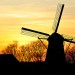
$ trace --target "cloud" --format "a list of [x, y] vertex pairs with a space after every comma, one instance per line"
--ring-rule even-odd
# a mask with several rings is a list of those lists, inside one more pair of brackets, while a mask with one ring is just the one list
[[22, 4], [27, 3], [28, 0], [0, 0], [0, 5], [18, 5]]
[[0, 5], [17, 5], [30, 4], [46, 4], [47, 3], [48, 5], [49, 1], [50, 0], [0, 0]]

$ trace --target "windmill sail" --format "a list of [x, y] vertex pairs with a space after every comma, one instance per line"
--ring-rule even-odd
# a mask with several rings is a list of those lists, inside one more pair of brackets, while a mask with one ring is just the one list
[[53, 29], [55, 33], [56, 33], [59, 25], [62, 14], [64, 6], [64, 4], [58, 4], [56, 13], [53, 25], [52, 29]]
[[64, 36], [64, 41], [71, 42], [71, 43], [75, 43], [75, 37], [67, 35], [63, 35], [62, 33], [63, 38]]
[[42, 38], [48, 38], [49, 36], [49, 34], [37, 31], [26, 28], [22, 27], [22, 32], [21, 33], [25, 35], [34, 37], [39, 38], [37, 37]]
[[[41, 39], [47, 39], [50, 35], [49, 34], [38, 31], [26, 28], [22, 27], [21, 30], [22, 28], [22, 32], [21, 33], [25, 35], [35, 37], [39, 39], [43, 38]], [[64, 4], [58, 4], [55, 18], [54, 23], [52, 28], [54, 29], [54, 33], [56, 33], [58, 28], [59, 24], [62, 14], [64, 6]], [[64, 39], [64, 41], [71, 42], [71, 43], [75, 43], [75, 37], [70, 36], [66, 35], [63, 35], [62, 33], [62, 35]]]
[[68, 42], [73, 43], [75, 44], [75, 40], [68, 39], [64, 39], [64, 41]]

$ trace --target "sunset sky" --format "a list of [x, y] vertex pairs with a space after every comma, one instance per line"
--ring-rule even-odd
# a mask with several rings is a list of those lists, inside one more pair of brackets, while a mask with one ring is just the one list
[[9, 44], [10, 44], [14, 41], [18, 41], [20, 46], [21, 45], [31, 42], [30, 41], [36, 40], [36, 38], [34, 38], [27, 36], [21, 34], [21, 28], [24, 27], [32, 29], [39, 31], [40, 31], [51, 34], [52, 32], [52, 27], [56, 11], [56, 10], [58, 3], [62, 3], [65, 4], [64, 10], [62, 16], [58, 31], [58, 33], [66, 34], [68, 35], [75, 36], [75, 0], [0, 0], [0, 50], [4, 48]]

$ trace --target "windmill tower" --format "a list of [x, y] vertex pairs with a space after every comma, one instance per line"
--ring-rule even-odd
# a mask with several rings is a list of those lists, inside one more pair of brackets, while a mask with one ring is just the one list
[[53, 27], [52, 27], [54, 32], [50, 35], [49, 34], [34, 30], [22, 27], [22, 34], [34, 37], [37, 37], [39, 39], [44, 39], [48, 40], [48, 44], [49, 42], [47, 51], [46, 60], [44, 60], [48, 63], [55, 64], [61, 64], [66, 63], [64, 51], [64, 47], [63, 42], [66, 41], [71, 43], [75, 43], [75, 42], [74, 38], [69, 36], [57, 33], [57, 32], [59, 25], [62, 14], [64, 8], [64, 4], [58, 4], [56, 14], [54, 21]]

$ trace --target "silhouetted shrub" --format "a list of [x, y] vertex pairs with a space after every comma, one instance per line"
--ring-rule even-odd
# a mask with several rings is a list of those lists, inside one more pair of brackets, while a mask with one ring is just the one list
[[[2, 49], [2, 54], [12, 54], [16, 57], [18, 61], [23, 62], [44, 62], [45, 61], [47, 49], [44, 47], [46, 46], [47, 47], [48, 47], [48, 43], [44, 41], [42, 42], [46, 45], [45, 46], [43, 44], [38, 40], [36, 41], [34, 41], [28, 44], [20, 46], [19, 48], [18, 43], [19, 42], [15, 41], [14, 40], [13, 44], [9, 44], [3, 51]], [[65, 51], [65, 55], [66, 61], [69, 63], [73, 63], [71, 64], [75, 63], [75, 45], [72, 45], [69, 49], [66, 45]]]
[[74, 64], [75, 62], [75, 45], [72, 45], [72, 47], [67, 49], [65, 52], [66, 61], [69, 63], [70, 63]]
[[[2, 51], [3, 54], [12, 54], [21, 62], [37, 62], [41, 61], [41, 62], [45, 61], [46, 54], [46, 50], [47, 50], [42, 43], [38, 40], [33, 42], [32, 42], [29, 44], [18, 47], [18, 43], [17, 42], [13, 42], [15, 43], [9, 45], [3, 50]], [[43, 42], [46, 46], [47, 48], [47, 43], [43, 41]]]
[[3, 54], [14, 54], [15, 55], [18, 45], [18, 42], [17, 41], [13, 41], [13, 44], [10, 44], [4, 49], [2, 51]]

